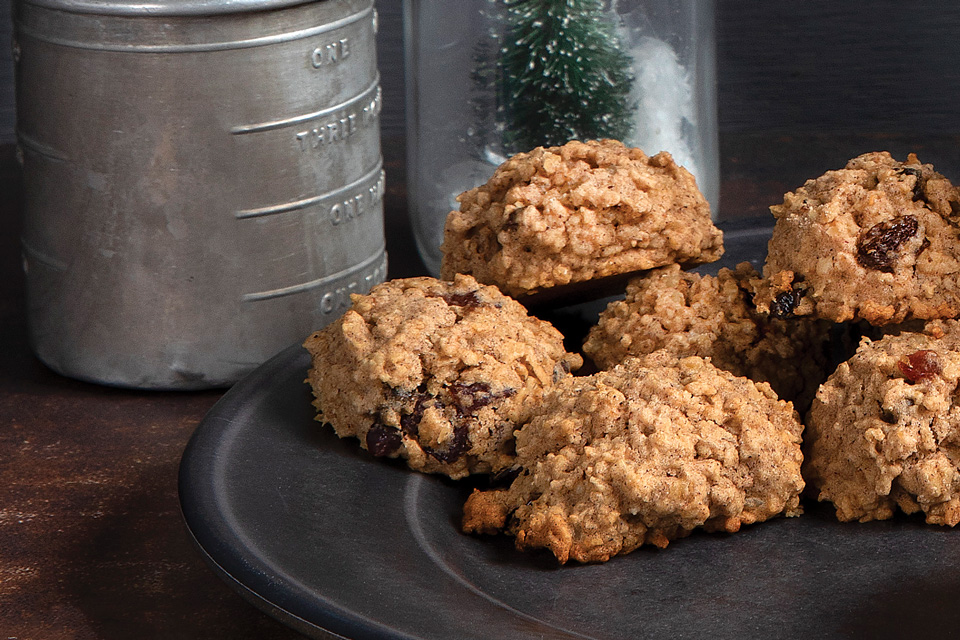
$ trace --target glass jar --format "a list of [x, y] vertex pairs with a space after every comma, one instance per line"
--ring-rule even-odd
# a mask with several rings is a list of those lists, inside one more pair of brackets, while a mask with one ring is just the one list
[[708, 0], [466, 0], [453, 9], [449, 0], [404, 0], [406, 66], [408, 195], [413, 229], [421, 255], [430, 272], [439, 273], [444, 222], [460, 193], [485, 183], [499, 164], [513, 154], [540, 146], [560, 145], [571, 139], [615, 138], [652, 155], [664, 149], [694, 174], [716, 217], [719, 192], [713, 3]]

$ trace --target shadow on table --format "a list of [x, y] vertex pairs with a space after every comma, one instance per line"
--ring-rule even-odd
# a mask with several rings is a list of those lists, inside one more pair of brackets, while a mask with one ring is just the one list
[[874, 640], [913, 638], [953, 637], [960, 626], [960, 610], [957, 606], [957, 596], [960, 592], [960, 576], [939, 572], [938, 567], [931, 566], [929, 573], [916, 579], [891, 582], [890, 586], [874, 594], [868, 599], [869, 607], [863, 611], [851, 611], [846, 617], [848, 621], [838, 626], [845, 636], [852, 638], [870, 638]]

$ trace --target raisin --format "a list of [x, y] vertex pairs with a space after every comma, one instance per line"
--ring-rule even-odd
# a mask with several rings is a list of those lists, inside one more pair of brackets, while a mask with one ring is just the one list
[[467, 308], [475, 308], [484, 306], [484, 302], [479, 297], [476, 290], [464, 293], [451, 293], [440, 296], [449, 306], [457, 306]]
[[782, 292], [775, 297], [770, 307], [770, 316], [776, 318], [788, 318], [792, 316], [794, 311], [799, 304], [804, 290], [792, 290]]
[[911, 175], [917, 178], [921, 177], [921, 171], [919, 168], [910, 166], [904, 166], [897, 170], [897, 175]]
[[449, 306], [460, 307], [466, 309], [470, 309], [486, 307], [491, 307], [499, 309], [502, 308], [502, 304], [498, 302], [488, 302], [481, 299], [478, 290], [459, 293], [448, 293], [436, 295], [431, 295], [428, 297], [438, 297], [444, 300]]
[[421, 448], [429, 455], [442, 462], [450, 463], [457, 461], [470, 447], [467, 418], [481, 408], [490, 404], [497, 399], [514, 395], [517, 390], [509, 389], [496, 393], [491, 392], [489, 384], [480, 382], [466, 384], [462, 383], [453, 383], [447, 389], [450, 398], [441, 399], [427, 393], [423, 386], [411, 394], [405, 394], [407, 398], [414, 398], [413, 405], [408, 411], [400, 416], [400, 432], [412, 438], [419, 438], [419, 426], [427, 406], [435, 406], [441, 408], [452, 406], [453, 411], [445, 411], [450, 418], [450, 413], [455, 412], [455, 417], [451, 417], [451, 421], [454, 425], [452, 441], [443, 449], [435, 449], [420, 443]]
[[456, 462], [466, 451], [469, 447], [468, 429], [466, 424], [458, 424], [454, 429], [453, 437], [450, 444], [444, 450], [435, 449], [421, 445], [425, 452], [441, 462], [448, 463]]
[[[467, 424], [460, 424], [454, 427], [454, 433], [451, 443], [447, 448], [442, 450], [429, 447], [420, 442], [421, 448], [429, 455], [442, 462], [453, 462], [460, 458], [469, 446]], [[419, 437], [419, 425], [423, 417], [426, 402], [431, 396], [424, 393], [418, 394], [412, 410], [400, 416], [401, 432], [415, 439]]]
[[[442, 462], [449, 463], [454, 462], [461, 457], [469, 447], [468, 431], [467, 424], [455, 424], [453, 437], [449, 445], [444, 449], [434, 449], [419, 442], [424, 452]], [[435, 405], [439, 400], [422, 390], [410, 395], [416, 398], [410, 411], [401, 415], [400, 419], [401, 431], [412, 438], [419, 439], [419, 427], [428, 401]], [[461, 414], [461, 408], [457, 406], [457, 411]]]
[[901, 360], [897, 362], [897, 366], [906, 379], [912, 383], [916, 383], [922, 380], [932, 379], [942, 373], [942, 366], [939, 357], [935, 351], [929, 350], [920, 350], [906, 356], [906, 360]]
[[462, 383], [455, 383], [450, 385], [449, 389], [453, 398], [455, 406], [459, 414], [464, 415], [472, 414], [481, 408], [490, 404], [497, 399], [508, 397], [513, 395], [517, 392], [512, 389], [506, 389], [497, 393], [492, 393], [489, 384], [480, 382], [466, 384]]
[[904, 166], [896, 172], [900, 175], [910, 175], [915, 177], [915, 180], [912, 197], [913, 201], [924, 201], [923, 184], [921, 180], [921, 171], [918, 167]]
[[857, 261], [865, 268], [889, 273], [893, 272], [893, 265], [903, 244], [917, 235], [919, 228], [919, 223], [916, 217], [909, 215], [906, 215], [878, 223], [861, 235], [857, 242]]
[[409, 413], [402, 414], [400, 418], [401, 430], [411, 437], [417, 438], [419, 431], [419, 424], [422, 419], [424, 411], [424, 402], [428, 396], [424, 393], [419, 393], [416, 397], [412, 411]]
[[501, 231], [511, 232], [519, 229], [520, 225], [522, 209], [515, 209], [508, 217], [506, 222], [500, 228]]
[[388, 456], [398, 450], [402, 442], [402, 437], [399, 431], [393, 428], [380, 424], [374, 424], [367, 432], [365, 440], [367, 448], [375, 457], [383, 457]]
[[921, 183], [918, 179], [914, 187], [912, 200], [915, 202], [926, 202], [926, 199], [922, 187]]

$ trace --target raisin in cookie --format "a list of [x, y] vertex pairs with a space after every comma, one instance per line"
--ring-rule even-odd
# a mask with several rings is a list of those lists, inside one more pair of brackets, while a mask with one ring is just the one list
[[960, 522], [960, 469], [960, 332], [953, 320], [940, 338], [927, 334], [903, 333], [872, 341], [865, 338], [854, 356], [835, 371], [817, 394], [808, 417], [806, 477], [819, 491], [819, 500], [833, 502], [840, 521], [890, 519], [898, 507], [907, 513], [924, 512], [927, 522], [952, 526]]
[[779, 514], [798, 515], [801, 489], [801, 424], [790, 404], [777, 399], [768, 385], [733, 376], [698, 357], [683, 358], [666, 367], [654, 356], [648, 361], [630, 357], [613, 369], [589, 376], [567, 377], [550, 391], [537, 415], [517, 432], [517, 465], [521, 470], [508, 489], [474, 491], [464, 506], [463, 529], [468, 532], [493, 533], [503, 530], [515, 536], [518, 549], [547, 548], [563, 563], [571, 559], [583, 562], [605, 561], [617, 554], [627, 553], [645, 543], [661, 547], [699, 527], [712, 531], [736, 532], [743, 525], [765, 520]]
[[514, 462], [513, 428], [528, 419], [531, 408], [538, 403], [545, 389], [583, 363], [581, 357], [564, 351], [561, 334], [547, 322], [528, 316], [522, 305], [490, 286], [482, 286], [469, 276], [459, 276], [451, 283], [424, 277], [389, 281], [374, 287], [368, 295], [353, 295], [353, 305], [339, 320], [308, 338], [304, 345], [313, 358], [308, 380], [313, 390], [319, 420], [330, 423], [340, 437], [355, 436], [374, 456], [403, 457], [412, 469], [460, 478], [472, 473], [494, 472]]
[[708, 204], [696, 186], [694, 177], [664, 152], [652, 157], [612, 140], [584, 142], [574, 141], [560, 147], [540, 148], [514, 156], [499, 167], [486, 184], [459, 195], [460, 210], [451, 212], [446, 221], [441, 273], [444, 278], [465, 272], [514, 296], [531, 295], [553, 287], [602, 278], [673, 263], [697, 264], [715, 261], [722, 255], [722, 233], [712, 224]]
[[679, 356], [697, 355], [710, 358], [713, 364], [734, 374], [769, 383], [780, 398], [794, 402], [801, 411], [808, 407], [817, 389], [829, 372], [829, 354], [830, 322], [809, 319], [773, 319], [756, 311], [747, 283], [759, 276], [749, 263], [742, 263], [734, 270], [720, 269], [716, 277], [682, 271], [678, 265], [663, 267], [630, 280], [625, 299], [612, 301], [601, 314], [598, 322], [589, 333], [582, 349], [602, 369], [610, 368], [630, 355], [639, 356], [663, 349]]
[[913, 319], [951, 318], [960, 314], [960, 191], [928, 164], [922, 164], [912, 153], [903, 164], [885, 152], [867, 153], [850, 161], [844, 169], [829, 172], [784, 197], [784, 203], [770, 208], [777, 219], [764, 269], [764, 279], [756, 284], [757, 307], [776, 316], [811, 315], [834, 321], [865, 320], [876, 326]]

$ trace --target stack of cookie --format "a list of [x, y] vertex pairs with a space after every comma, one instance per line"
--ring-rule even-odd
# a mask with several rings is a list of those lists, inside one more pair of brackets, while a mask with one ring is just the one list
[[691, 266], [716, 261], [723, 254], [722, 233], [712, 224], [708, 203], [698, 189], [693, 176], [664, 152], [651, 157], [611, 140], [584, 142], [574, 141], [560, 147], [538, 148], [528, 153], [520, 153], [500, 165], [486, 184], [459, 195], [460, 210], [449, 213], [445, 227], [441, 276], [447, 280], [457, 273], [470, 273], [480, 281], [498, 286], [503, 292], [527, 302], [535, 296], [572, 290], [581, 296], [590, 295], [604, 280], [673, 263]]
[[839, 519], [863, 521], [890, 518], [898, 507], [907, 513], [923, 512], [927, 522], [952, 526], [960, 523], [960, 370], [960, 326], [955, 319], [960, 315], [960, 190], [912, 154], [902, 163], [883, 152], [865, 154], [850, 161], [844, 168], [811, 180], [771, 209], [777, 219], [762, 278], [753, 282], [757, 311], [782, 318], [820, 318], [865, 334], [854, 355], [838, 367], [820, 388], [807, 415], [805, 476], [819, 490], [818, 499], [833, 502]]
[[[953, 286], [936, 282], [958, 272], [946, 263], [957, 233], [951, 221], [960, 196], [948, 182], [912, 157], [904, 165], [874, 153], [806, 185], [773, 210], [778, 219], [763, 276], [746, 263], [709, 277], [687, 270], [722, 256], [722, 237], [692, 176], [664, 152], [652, 157], [609, 140], [535, 149], [506, 161], [487, 184], [460, 195], [461, 208], [448, 217], [441, 277], [389, 281], [360, 296], [341, 319], [305, 341], [313, 362], [309, 375], [319, 419], [377, 456], [402, 458], [414, 469], [458, 478], [477, 473], [500, 477], [505, 486], [472, 493], [464, 508], [464, 531], [512, 534], [519, 549], [547, 548], [561, 561], [603, 561], [647, 543], [662, 546], [697, 529], [729, 531], [779, 515], [800, 515], [803, 415], [808, 417], [806, 474], [837, 508], [840, 519], [888, 517], [895, 505], [952, 526], [960, 517], [960, 448], [952, 399], [960, 369], [960, 329], [941, 321], [907, 332], [916, 322], [956, 316]], [[590, 295], [614, 278], [627, 294], [609, 305], [582, 345], [596, 372], [577, 375], [584, 358], [566, 350], [561, 332], [526, 309], [544, 295]], [[852, 359], [836, 368], [836, 349], [854, 331], [870, 334]], [[874, 271], [866, 279], [852, 268]]]
[[762, 278], [746, 263], [731, 271], [722, 269], [715, 278], [663, 267], [630, 282], [625, 300], [610, 304], [584, 344], [584, 352], [604, 368], [628, 355], [640, 355], [659, 349], [711, 357], [713, 364], [739, 375], [769, 382], [780, 398], [792, 401], [804, 417], [805, 477], [821, 500], [833, 502], [839, 519], [864, 521], [891, 517], [898, 507], [907, 513], [924, 512], [927, 522], [955, 526], [960, 519], [960, 410], [956, 398], [960, 389], [953, 364], [960, 355], [960, 296], [960, 189], [912, 155], [900, 163], [884, 152], [865, 154], [785, 195], [783, 204], [771, 208], [776, 219]]

